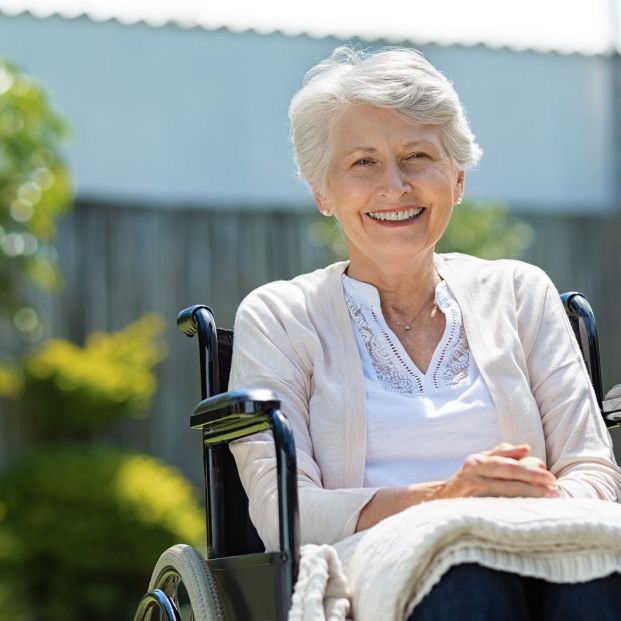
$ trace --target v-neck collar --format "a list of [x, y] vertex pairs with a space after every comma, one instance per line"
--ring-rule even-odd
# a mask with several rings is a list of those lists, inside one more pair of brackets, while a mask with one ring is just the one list
[[[379, 294], [375, 286], [352, 278], [343, 273], [342, 282], [348, 303], [348, 308], [352, 303], [359, 307], [365, 307], [370, 311], [378, 325], [381, 336], [387, 343], [395, 358], [395, 362], [405, 366], [407, 373], [415, 379], [415, 383], [421, 393], [439, 389], [437, 377], [446, 353], [451, 347], [457, 343], [459, 332], [458, 328], [459, 310], [457, 302], [451, 293], [445, 280], [441, 280], [435, 288], [435, 299], [436, 303], [445, 316], [445, 327], [442, 336], [435, 349], [425, 373], [418, 367], [407, 352], [400, 339], [388, 325], [382, 312]], [[373, 361], [373, 353], [367, 349], [369, 355]]]

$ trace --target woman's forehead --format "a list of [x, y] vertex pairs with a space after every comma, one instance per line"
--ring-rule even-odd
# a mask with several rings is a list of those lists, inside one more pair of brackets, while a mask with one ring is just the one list
[[354, 104], [343, 107], [334, 125], [333, 134], [334, 144], [337, 151], [341, 154], [357, 151], [372, 151], [384, 147], [387, 143], [402, 147], [415, 146], [422, 143], [427, 143], [441, 145], [439, 127], [420, 123], [406, 117], [398, 111], [361, 104]]

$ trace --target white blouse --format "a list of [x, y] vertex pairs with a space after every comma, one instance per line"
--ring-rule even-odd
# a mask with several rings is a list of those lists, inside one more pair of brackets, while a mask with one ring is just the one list
[[446, 321], [445, 331], [424, 374], [418, 369], [384, 319], [377, 289], [370, 284], [355, 280], [343, 274], [342, 280], [345, 296], [362, 363], [366, 393], [368, 418], [364, 486], [369, 487], [389, 487], [436, 480], [445, 480], [459, 468], [468, 455], [492, 448], [500, 442], [500, 437], [497, 414], [489, 392], [470, 351], [463, 326], [460, 308], [446, 281], [441, 281], [436, 288], [435, 300]]

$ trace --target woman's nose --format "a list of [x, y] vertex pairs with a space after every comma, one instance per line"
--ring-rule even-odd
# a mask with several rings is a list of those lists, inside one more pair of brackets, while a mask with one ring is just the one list
[[402, 167], [399, 162], [393, 161], [388, 161], [384, 169], [380, 187], [380, 195], [390, 198], [394, 197], [399, 198], [405, 193], [411, 190], [412, 186], [406, 172]]

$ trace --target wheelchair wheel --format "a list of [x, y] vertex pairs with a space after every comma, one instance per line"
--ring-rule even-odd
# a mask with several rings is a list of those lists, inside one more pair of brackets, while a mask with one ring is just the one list
[[224, 613], [219, 594], [218, 587], [203, 557], [190, 546], [179, 544], [168, 549], [160, 557], [154, 569], [149, 586], [149, 593], [154, 594], [143, 608], [142, 613], [136, 615], [135, 621], [167, 621], [171, 618], [170, 608], [172, 608], [175, 621], [224, 621]]

